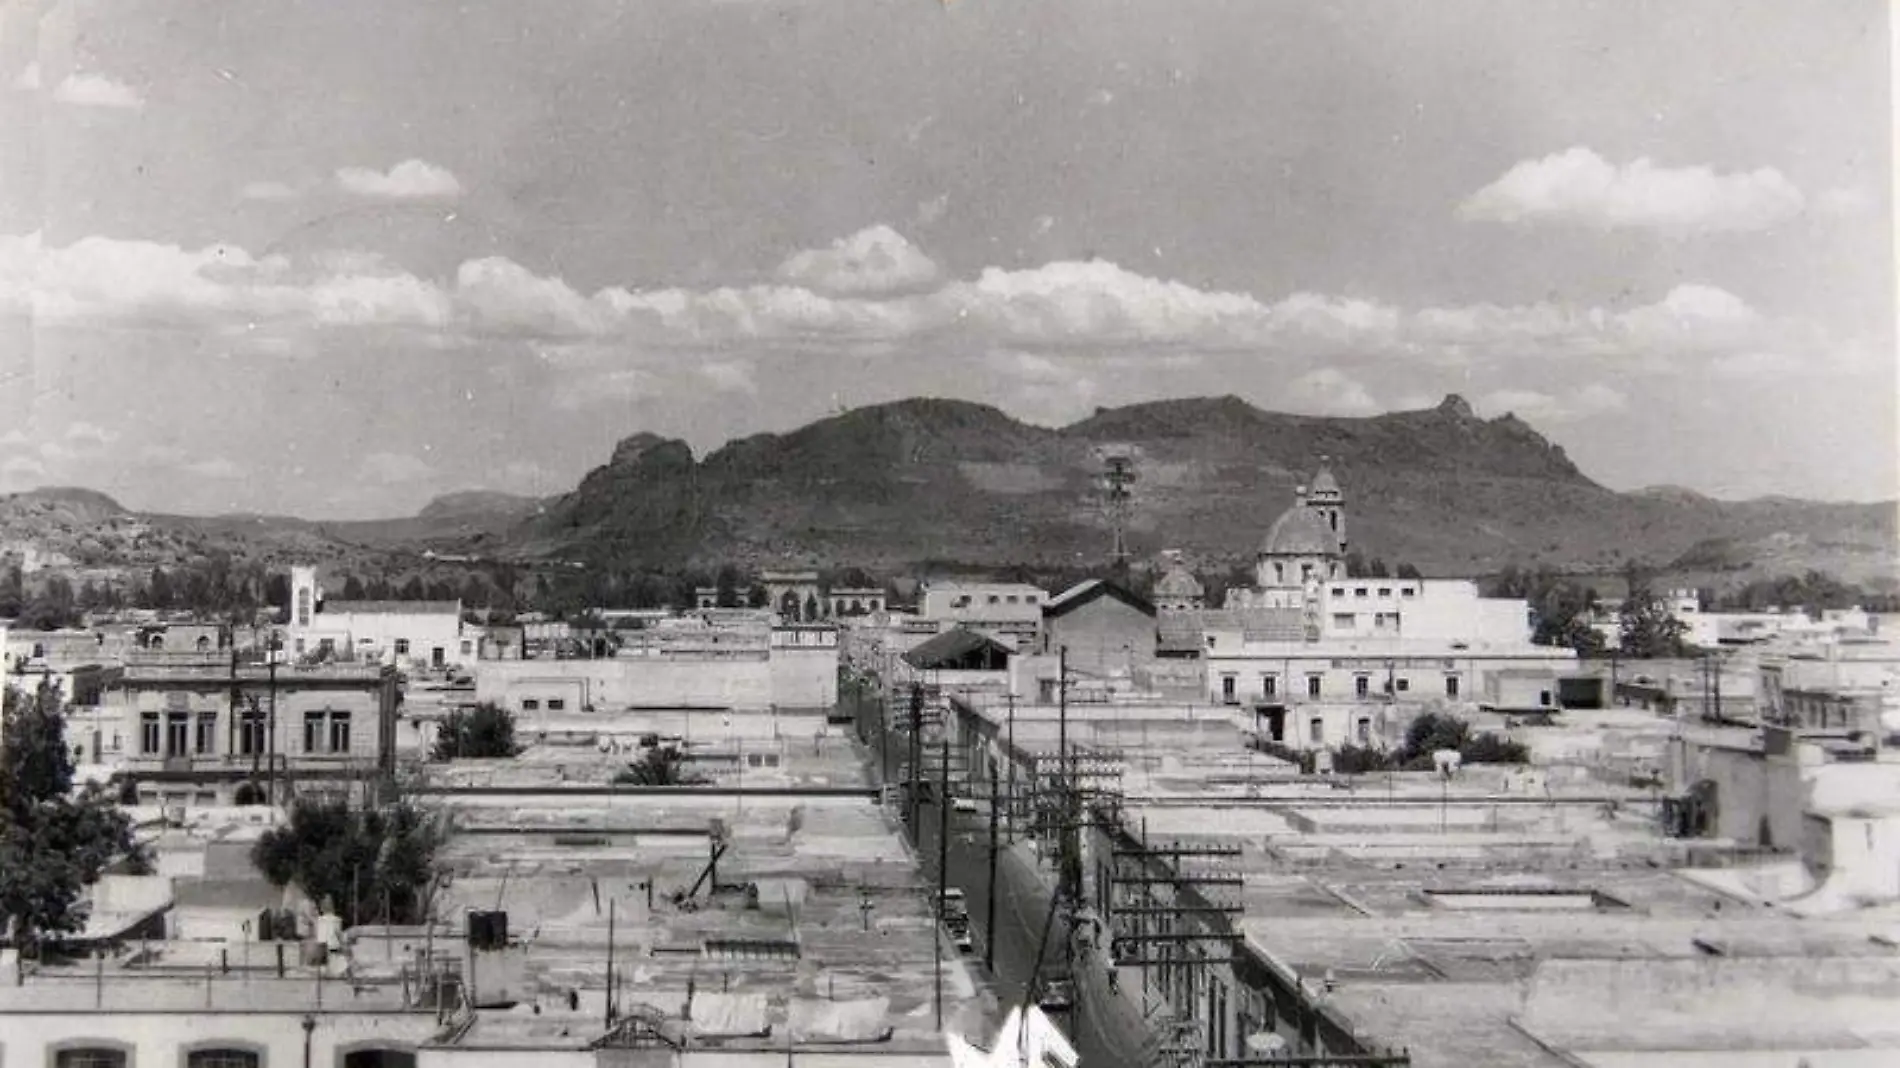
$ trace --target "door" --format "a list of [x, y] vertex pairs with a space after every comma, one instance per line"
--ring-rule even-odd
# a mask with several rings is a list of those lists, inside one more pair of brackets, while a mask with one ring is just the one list
[[445, 662], [445, 652], [443, 647], [433, 647], [431, 653], [431, 663], [433, 667], [440, 668], [444, 666]]

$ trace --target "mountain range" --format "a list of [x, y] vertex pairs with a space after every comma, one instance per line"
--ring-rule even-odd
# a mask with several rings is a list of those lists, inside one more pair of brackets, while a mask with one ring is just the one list
[[[1677, 486], [1618, 493], [1590, 480], [1559, 448], [1513, 414], [1485, 420], [1454, 394], [1434, 408], [1357, 419], [1268, 413], [1233, 397], [1166, 400], [1108, 409], [1060, 429], [1025, 425], [994, 407], [953, 400], [915, 399], [852, 410], [788, 432], [737, 439], [700, 459], [684, 442], [641, 432], [628, 437], [571, 492], [542, 500], [481, 491], [441, 496], [412, 518], [332, 523], [264, 516], [139, 516], [134, 526], [268, 556], [445, 553], [509, 559], [560, 558], [618, 567], [853, 565], [886, 572], [913, 570], [929, 561], [974, 566], [1087, 564], [1107, 557], [1112, 525], [1101, 492], [1105, 456], [1127, 454], [1137, 475], [1125, 525], [1136, 557], [1172, 548], [1206, 563], [1249, 559], [1269, 526], [1323, 459], [1345, 489], [1348, 540], [1361, 553], [1435, 574], [1475, 574], [1510, 563], [1547, 563], [1575, 571], [1611, 571], [1632, 560], [1695, 580], [1825, 570], [1852, 581], [1892, 582], [1896, 559], [1895, 506], [1789, 500], [1718, 501]], [[132, 514], [89, 491], [42, 490], [0, 499], [0, 540], [44, 539], [59, 515], [126, 521]]]

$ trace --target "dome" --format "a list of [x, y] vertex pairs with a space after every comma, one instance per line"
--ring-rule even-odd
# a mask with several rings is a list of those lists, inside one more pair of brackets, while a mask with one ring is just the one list
[[1270, 528], [1261, 546], [1260, 555], [1297, 556], [1335, 556], [1341, 552], [1338, 537], [1321, 514], [1309, 507], [1297, 505], [1280, 516]]
[[1341, 494], [1341, 488], [1328, 466], [1323, 461], [1312, 482], [1311, 493], [1316, 496], [1323, 494], [1337, 495]]
[[1177, 565], [1171, 569], [1159, 579], [1154, 588], [1154, 595], [1159, 598], [1198, 598], [1204, 596], [1205, 591], [1201, 583], [1186, 569]]

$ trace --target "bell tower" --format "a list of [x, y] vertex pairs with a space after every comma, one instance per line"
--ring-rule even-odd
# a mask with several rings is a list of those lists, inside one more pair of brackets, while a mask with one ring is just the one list
[[314, 624], [314, 616], [322, 593], [316, 579], [316, 569], [311, 566], [292, 566], [290, 581], [290, 603], [287, 607], [289, 627], [294, 631], [308, 629]]
[[1305, 503], [1317, 511], [1338, 539], [1340, 553], [1344, 554], [1348, 547], [1344, 509], [1345, 503], [1343, 491], [1330, 468], [1328, 456], [1322, 456]]

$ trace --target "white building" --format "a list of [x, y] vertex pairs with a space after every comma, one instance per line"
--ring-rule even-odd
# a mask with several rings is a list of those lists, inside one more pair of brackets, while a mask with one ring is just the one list
[[917, 615], [936, 624], [940, 631], [959, 626], [988, 631], [1017, 640], [1032, 638], [1037, 634], [1042, 618], [1042, 611], [1050, 596], [1047, 591], [1027, 584], [1001, 583], [928, 582], [921, 591]]
[[296, 567], [292, 569], [290, 615], [285, 637], [290, 654], [309, 655], [326, 646], [357, 659], [378, 660], [406, 668], [438, 668], [475, 662], [479, 654], [478, 633], [463, 626], [461, 601], [325, 601], [313, 567]]

